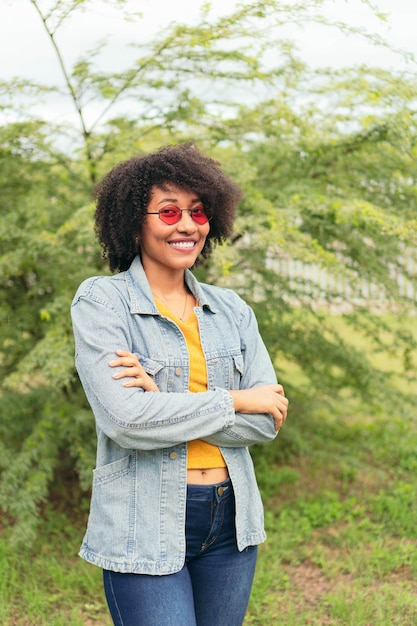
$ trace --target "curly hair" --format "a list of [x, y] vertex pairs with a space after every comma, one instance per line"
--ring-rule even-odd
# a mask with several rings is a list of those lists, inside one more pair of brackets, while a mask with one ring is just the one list
[[154, 152], [143, 156], [136, 156], [115, 166], [95, 187], [93, 195], [96, 201], [95, 228], [98, 239], [103, 249], [103, 255], [108, 261], [111, 271], [123, 271], [129, 268], [131, 263], [140, 250], [140, 244], [137, 240], [151, 197], [152, 187], [171, 183], [197, 194], [205, 207], [213, 216], [210, 222], [210, 230], [201, 254], [207, 259], [213, 248], [214, 244], [219, 243], [230, 235], [232, 230], [236, 206], [242, 197], [242, 190], [221, 170], [218, 162], [202, 154], [192, 141], [182, 144], [165, 146]]

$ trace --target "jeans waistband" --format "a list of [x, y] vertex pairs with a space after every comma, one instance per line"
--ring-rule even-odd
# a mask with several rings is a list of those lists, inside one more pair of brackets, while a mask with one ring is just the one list
[[230, 477], [225, 480], [219, 483], [207, 485], [193, 484], [187, 484], [187, 497], [197, 498], [212, 499], [216, 499], [218, 500], [227, 496], [231, 494], [233, 490], [231, 481]]

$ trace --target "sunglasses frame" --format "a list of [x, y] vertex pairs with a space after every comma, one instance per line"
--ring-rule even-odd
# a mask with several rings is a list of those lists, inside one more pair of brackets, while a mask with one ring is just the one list
[[[212, 216], [208, 216], [205, 211], [203, 205], [189, 209], [181, 209], [173, 205], [169, 205], [162, 208], [156, 212], [146, 212], [147, 216], [149, 214], [158, 215], [160, 220], [167, 225], [172, 225], [176, 224], [181, 221], [183, 211], [188, 211], [190, 215], [194, 222], [200, 225], [203, 225], [209, 222], [212, 218]], [[163, 219], [163, 212], [167, 210], [167, 209], [174, 210], [177, 216], [177, 220], [170, 222]], [[199, 221], [199, 219], [195, 219], [195, 215], [192, 214], [195, 210], [203, 211], [204, 221]]]

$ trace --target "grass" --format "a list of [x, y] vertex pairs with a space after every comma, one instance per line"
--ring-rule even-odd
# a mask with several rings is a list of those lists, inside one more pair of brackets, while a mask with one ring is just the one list
[[[385, 416], [368, 414], [365, 407], [356, 407], [350, 397], [336, 410], [313, 409], [307, 414], [292, 416], [274, 444], [254, 449], [255, 465], [265, 505], [268, 541], [261, 546], [255, 581], [245, 626], [413, 626], [417, 619], [417, 423], [398, 414], [395, 407], [388, 407]], [[0, 526], [0, 625], [5, 626], [111, 626], [102, 591], [100, 570], [76, 557], [85, 526], [85, 513], [57, 510], [48, 506], [35, 544], [16, 549], [8, 544], [8, 528]]]
[[[255, 455], [259, 478], [265, 501], [268, 541], [261, 546], [255, 583], [245, 625], [273, 626], [331, 625], [372, 626], [411, 626], [417, 622], [417, 498], [417, 427], [413, 423], [395, 419], [372, 421], [317, 414], [304, 418], [303, 422], [289, 427], [285, 436], [289, 441], [302, 430], [310, 452], [291, 457], [285, 464], [277, 460], [280, 442], [257, 450]], [[101, 588], [101, 575], [98, 569], [85, 563], [76, 556], [85, 520], [51, 510], [43, 523], [36, 544], [17, 551], [8, 545], [6, 529], [0, 540], [0, 622], [3, 626], [111, 626]]]
[[36, 544], [22, 548], [17, 551], [7, 543], [7, 536], [3, 535], [0, 541], [0, 619], [1, 626], [110, 626], [100, 588], [101, 583], [99, 570], [84, 563], [76, 556], [81, 530], [78, 519], [76, 524], [66, 516], [55, 512], [42, 525]]
[[[269, 470], [276, 480], [275, 495], [270, 476], [266, 482], [261, 479], [268, 463], [263, 463], [260, 479], [261, 485], [267, 485], [266, 514], [268, 541], [261, 549], [256, 580], [246, 624], [286, 626], [316, 625], [387, 626], [411, 626], [417, 623], [417, 500], [415, 496], [417, 488], [417, 429], [414, 423], [398, 419], [357, 421], [319, 416], [311, 416], [305, 425], [312, 451], [284, 466], [271, 463]], [[293, 478], [288, 482], [282, 480], [282, 474]]]

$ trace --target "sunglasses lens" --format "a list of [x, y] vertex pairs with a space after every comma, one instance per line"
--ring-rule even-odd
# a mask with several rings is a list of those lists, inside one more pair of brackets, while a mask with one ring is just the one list
[[208, 220], [203, 207], [197, 207], [199, 208], [192, 209], [191, 214], [194, 221], [199, 224], [205, 224]]
[[175, 224], [176, 222], [180, 221], [182, 213], [180, 209], [176, 207], [167, 207], [160, 210], [159, 213], [160, 219], [165, 223], [169, 225]]

